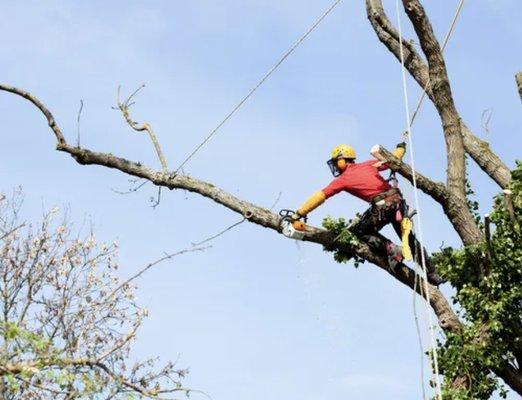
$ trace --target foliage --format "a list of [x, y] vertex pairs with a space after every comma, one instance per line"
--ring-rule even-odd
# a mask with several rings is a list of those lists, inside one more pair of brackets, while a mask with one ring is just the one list
[[187, 393], [180, 381], [187, 371], [175, 369], [172, 363], [160, 367], [154, 359], [130, 363], [129, 358], [132, 343], [147, 311], [135, 304], [135, 286], [116, 277], [118, 245], [98, 243], [94, 235], [89, 233], [83, 237], [73, 233], [72, 226], [56, 208], [43, 215], [42, 223], [34, 227], [20, 222], [19, 215], [22, 198], [18, 191], [11, 199], [0, 196], [0, 389], [3, 399], [96, 399], [101, 398], [125, 399], [154, 398], [157, 393], [164, 398], [173, 392]]
[[[323, 227], [335, 235], [335, 243], [351, 247], [359, 245], [360, 241], [357, 236], [350, 232], [349, 227], [353, 221], [349, 220], [347, 224], [344, 218], [335, 219], [329, 216], [323, 220], [322, 225]], [[354, 253], [348, 253], [345, 251], [339, 249], [339, 247], [324, 247], [324, 250], [328, 252], [333, 252], [335, 261], [339, 263], [346, 263], [352, 259], [354, 260], [354, 265], [356, 268], [361, 264], [365, 262], [365, 260]]]
[[[434, 261], [442, 275], [452, 283], [456, 290], [453, 300], [460, 305], [464, 323], [461, 332], [448, 335], [445, 343], [440, 343], [440, 366], [445, 378], [446, 398], [456, 400], [479, 399], [487, 399], [499, 388], [504, 392], [496, 378], [489, 372], [496, 370], [505, 361], [514, 362], [517, 358], [517, 348], [520, 361], [522, 304], [522, 236], [519, 228], [522, 224], [522, 164], [517, 162], [517, 168], [513, 171], [511, 188], [517, 224], [513, 224], [504, 204], [504, 198], [502, 193], [495, 198], [492, 212], [490, 218], [495, 227], [491, 236], [490, 247], [485, 243], [460, 249], [446, 248], [434, 255]], [[458, 376], [464, 376], [468, 379], [469, 389], [450, 389], [449, 383]]]

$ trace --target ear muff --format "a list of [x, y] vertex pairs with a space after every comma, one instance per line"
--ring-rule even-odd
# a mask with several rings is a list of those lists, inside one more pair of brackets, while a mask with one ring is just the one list
[[347, 165], [347, 163], [345, 159], [341, 158], [339, 159], [338, 159], [336, 164], [337, 168], [341, 171], [344, 171], [346, 169]]

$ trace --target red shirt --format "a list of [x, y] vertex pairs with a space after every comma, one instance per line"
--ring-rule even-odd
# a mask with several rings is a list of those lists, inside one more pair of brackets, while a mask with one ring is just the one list
[[374, 197], [391, 188], [388, 182], [378, 173], [389, 168], [386, 164], [376, 167], [373, 165], [380, 162], [375, 159], [359, 163], [349, 163], [343, 173], [322, 190], [326, 198], [333, 196], [341, 191], [345, 191], [365, 201], [370, 202]]

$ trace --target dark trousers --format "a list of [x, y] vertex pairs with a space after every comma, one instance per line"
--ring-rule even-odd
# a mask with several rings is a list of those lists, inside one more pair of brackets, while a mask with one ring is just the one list
[[[381, 206], [373, 205], [366, 211], [350, 230], [355, 234], [360, 237], [372, 247], [386, 253], [390, 240], [383, 236], [379, 231], [388, 224], [392, 225], [399, 238], [402, 239], [401, 228], [401, 222], [396, 220], [397, 210], [404, 216], [407, 212], [405, 202], [399, 194]], [[408, 240], [415, 261], [420, 265], [422, 264], [421, 255], [421, 247], [420, 243], [411, 231]], [[435, 272], [435, 268], [428, 256], [426, 249], [423, 249], [427, 273]]]

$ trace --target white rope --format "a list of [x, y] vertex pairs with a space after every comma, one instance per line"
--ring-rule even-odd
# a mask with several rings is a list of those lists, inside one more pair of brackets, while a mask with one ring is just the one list
[[[412, 302], [414, 319], [420, 352], [420, 365], [421, 385], [423, 400], [427, 399], [426, 394], [425, 382], [424, 359], [424, 348], [420, 326], [417, 310], [416, 297], [416, 291], [419, 283], [418, 272], [417, 274], [418, 269], [416, 267], [415, 274], [413, 293]], [[415, 263], [419, 262], [418, 261], [416, 253], [415, 259]], [[415, 266], [418, 264], [414, 264]]]
[[421, 211], [418, 192], [415, 166], [414, 161], [414, 150], [413, 141], [411, 135], [411, 130], [409, 106], [406, 78], [406, 70], [404, 64], [404, 56], [402, 40], [402, 31], [399, 4], [399, 0], [396, 0], [396, 9], [400, 48], [400, 53], [403, 91], [408, 140], [410, 149], [410, 160], [412, 171], [412, 178], [414, 190], [415, 205], [417, 212], [418, 238], [420, 246], [421, 260], [424, 284], [425, 300], [425, 311], [427, 315], [429, 323], [430, 335], [433, 357], [434, 371], [432, 371], [435, 379], [438, 400], [442, 400], [442, 396], [441, 385], [439, 377], [438, 359], [432, 315], [429, 309], [430, 297], [427, 279], [426, 262], [424, 251]]
[[177, 174], [183, 167], [218, 131], [241, 107], [257, 90], [279, 67], [301, 44], [320, 24], [334, 9], [342, 0], [335, 0], [333, 3], [310, 28], [299, 38], [289, 50], [287, 50], [279, 60], [246, 95], [207, 136], [189, 155], [179, 166], [175, 171]]

